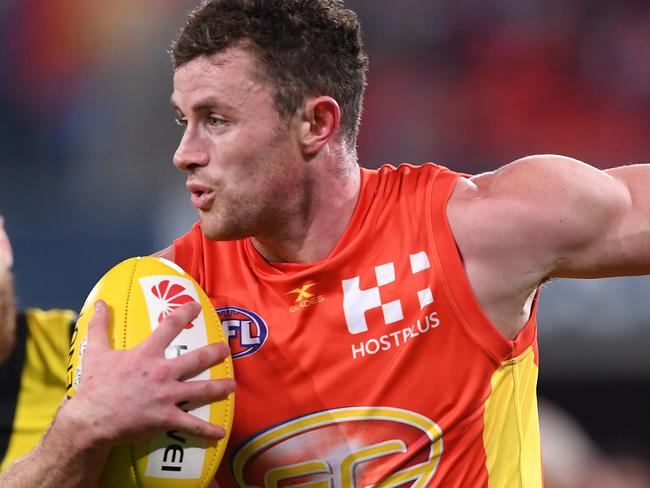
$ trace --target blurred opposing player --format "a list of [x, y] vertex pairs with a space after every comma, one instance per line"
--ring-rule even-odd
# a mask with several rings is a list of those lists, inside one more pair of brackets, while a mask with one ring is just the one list
[[[229, 332], [238, 384], [236, 412], [229, 452], [216, 477], [222, 486], [327, 486], [536, 487], [542, 485], [540, 443], [535, 391], [538, 365], [535, 318], [540, 284], [553, 277], [589, 278], [650, 273], [650, 167], [641, 165], [602, 171], [570, 158], [548, 155], [522, 158], [488, 174], [463, 175], [436, 164], [386, 166], [376, 172], [358, 167], [356, 143], [367, 64], [356, 16], [336, 0], [212, 0], [195, 9], [173, 46], [174, 86], [172, 101], [184, 130], [173, 164], [187, 174], [187, 186], [201, 221], [164, 253], [188, 270], [206, 290]], [[81, 386], [79, 393], [62, 408], [40, 452], [27, 459], [22, 468], [41, 486], [82, 485], [102, 464], [109, 446], [154, 428], [188, 428], [175, 420], [173, 386], [179, 378], [161, 358], [143, 357], [143, 351], [107, 352], [105, 344], [106, 311], [100, 304], [89, 339], [97, 346], [83, 373], [102, 379]], [[220, 434], [204, 423], [196, 422], [191, 429], [208, 437]], [[121, 375], [117, 363], [127, 361], [138, 374]], [[49, 469], [63, 474], [43, 476]]]
[[16, 312], [11, 266], [13, 261], [11, 246], [0, 215], [0, 390], [3, 394], [0, 398], [0, 471], [4, 470], [13, 460], [31, 450], [46, 431], [65, 395], [67, 359], [71, 332], [75, 315], [72, 311], [31, 309]]
[[539, 411], [542, 446], [544, 454], [543, 460], [545, 488], [644, 488], [650, 485], [650, 467], [639, 457], [624, 455], [611, 457], [602, 451], [600, 446], [593, 442], [573, 418], [559, 407], [546, 400], [539, 400]]

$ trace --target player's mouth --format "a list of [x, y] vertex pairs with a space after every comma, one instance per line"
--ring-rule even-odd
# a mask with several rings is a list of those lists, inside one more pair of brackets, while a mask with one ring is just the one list
[[186, 186], [191, 195], [192, 205], [196, 208], [200, 210], [207, 210], [211, 205], [213, 201], [215, 196], [215, 192], [211, 189], [203, 185], [195, 183], [187, 183]]

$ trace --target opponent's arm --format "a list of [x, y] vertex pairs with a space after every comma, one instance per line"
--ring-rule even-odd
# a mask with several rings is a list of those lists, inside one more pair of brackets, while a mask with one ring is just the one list
[[89, 487], [97, 484], [111, 447], [118, 444], [143, 439], [157, 431], [175, 429], [212, 439], [222, 438], [225, 434], [223, 429], [181, 410], [177, 405], [183, 401], [204, 404], [223, 399], [234, 390], [234, 382], [230, 379], [183, 382], [185, 378], [191, 377], [222, 361], [229, 354], [225, 344], [213, 344], [171, 360], [164, 357], [164, 350], [183, 329], [186, 324], [198, 315], [201, 307], [196, 303], [188, 303], [163, 320], [158, 328], [141, 344], [131, 350], [112, 350], [109, 344], [108, 310], [104, 302], [98, 302], [96, 310], [89, 324], [87, 348], [83, 358], [83, 375], [79, 389], [75, 396], [64, 403], [50, 429], [36, 448], [30, 453], [13, 464], [0, 477], [0, 485], [7, 488], [31, 486], [48, 487]]
[[79, 424], [64, 414], [66, 405], [65, 401], [49, 430], [34, 449], [11, 464], [7, 470], [0, 475], [0, 486], [8, 488], [19, 488], [35, 486], [50, 488], [65, 486], [76, 487], [93, 487], [98, 486], [98, 481], [110, 450], [109, 446], [102, 447], [85, 444], [83, 428], [84, 424]]

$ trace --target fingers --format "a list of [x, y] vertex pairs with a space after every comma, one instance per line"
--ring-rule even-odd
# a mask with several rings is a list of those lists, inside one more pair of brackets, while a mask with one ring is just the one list
[[88, 325], [88, 350], [104, 350], [111, 349], [109, 339], [109, 322], [110, 312], [105, 302], [99, 299], [95, 304], [95, 309]]
[[192, 406], [183, 409], [185, 410], [197, 408], [197, 407], [225, 399], [231, 393], [235, 391], [236, 385], [235, 381], [229, 378], [218, 380], [206, 380], [188, 381], [179, 386], [177, 390], [178, 397], [183, 399], [178, 405], [184, 405], [188, 404]]
[[192, 377], [221, 362], [230, 355], [230, 351], [227, 345], [223, 343], [214, 343], [170, 360], [171, 365], [177, 378], [184, 380]]
[[145, 341], [146, 347], [156, 351], [163, 351], [182, 330], [190, 322], [199, 315], [201, 308], [200, 304], [194, 301], [185, 304], [178, 308], [163, 320], [149, 338]]
[[210, 439], [222, 439], [225, 435], [225, 431], [222, 426], [215, 425], [200, 419], [191, 414], [184, 412], [180, 409], [176, 408], [170, 418], [168, 427], [171, 428], [177, 429], [190, 434]]

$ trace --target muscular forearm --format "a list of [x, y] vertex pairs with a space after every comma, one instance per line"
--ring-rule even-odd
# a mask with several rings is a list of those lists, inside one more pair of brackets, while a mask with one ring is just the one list
[[86, 436], [86, 429], [67, 413], [64, 405], [59, 411], [53, 424], [41, 441], [32, 451], [15, 462], [0, 476], [0, 485], [4, 488], [13, 488], [36, 487], [45, 488], [76, 487], [94, 487], [98, 485], [98, 481], [106, 461], [110, 448], [92, 446]]

